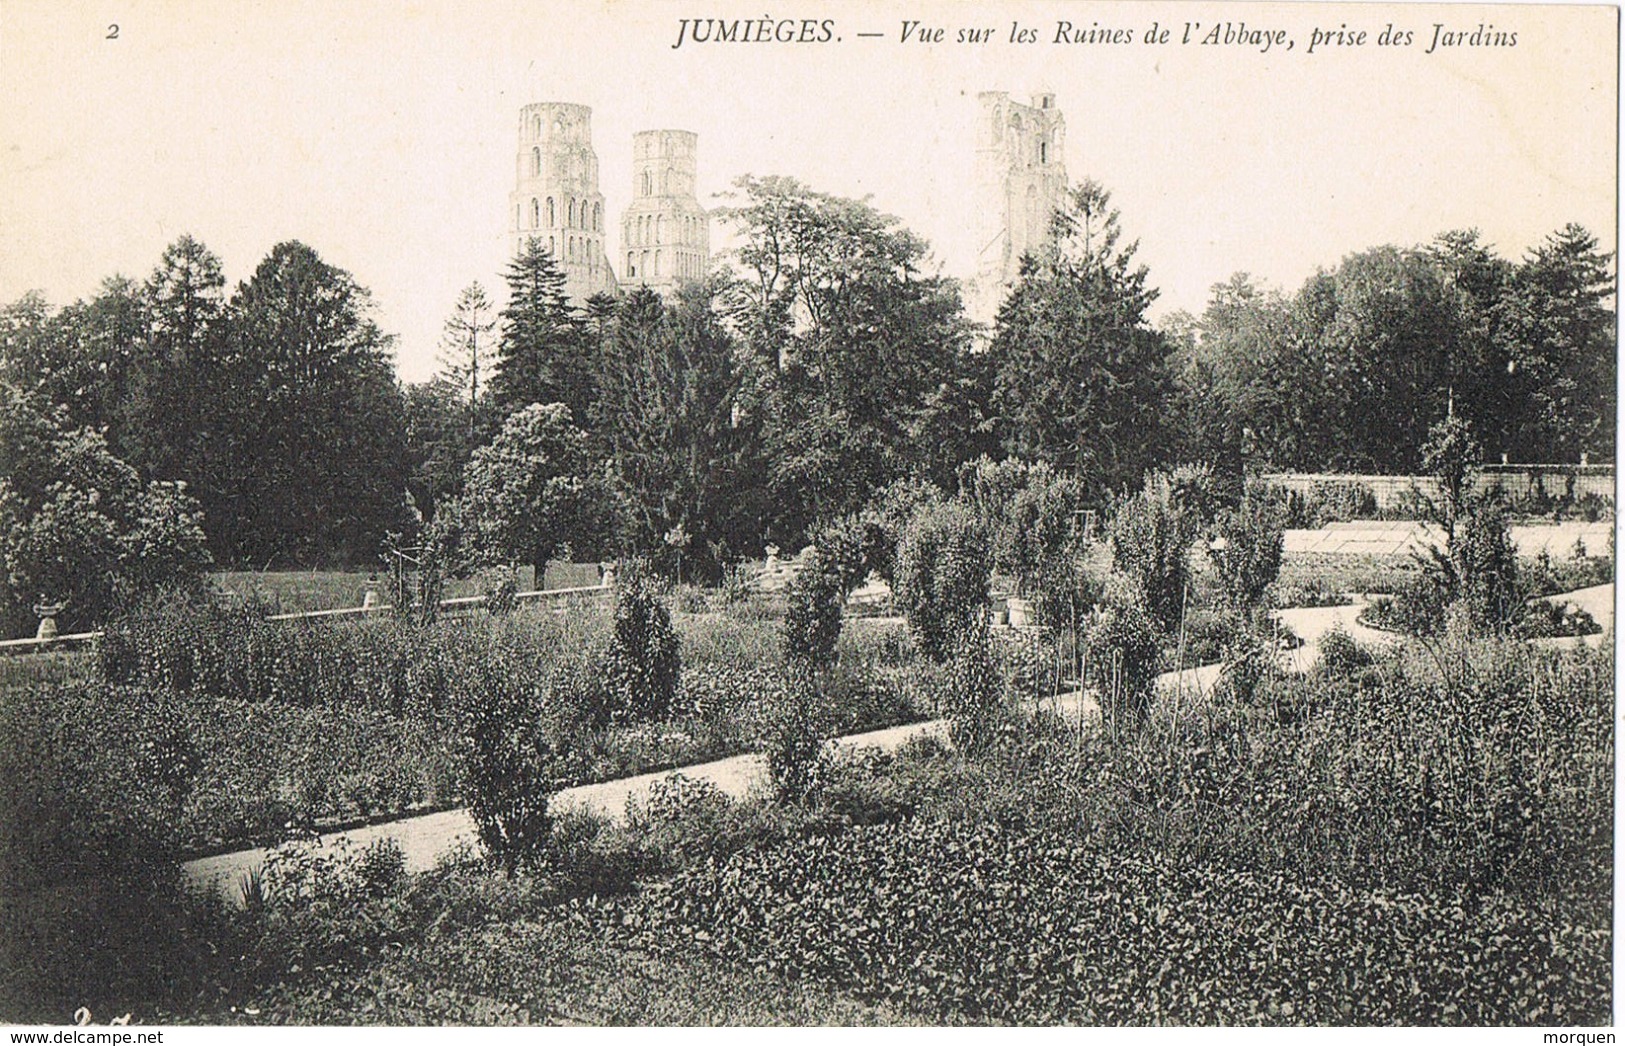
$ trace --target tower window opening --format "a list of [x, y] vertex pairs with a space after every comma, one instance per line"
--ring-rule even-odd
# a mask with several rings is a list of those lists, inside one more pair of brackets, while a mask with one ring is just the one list
[[540, 209], [537, 199], [532, 198], [530, 202], [531, 206], [531, 228], [537, 228], [540, 224]]
[[549, 228], [557, 228], [557, 221], [555, 203], [553, 198], [550, 195], [547, 199], [547, 224]]
[[541, 175], [541, 152], [539, 147], [533, 147], [531, 151], [531, 174], [534, 178]]

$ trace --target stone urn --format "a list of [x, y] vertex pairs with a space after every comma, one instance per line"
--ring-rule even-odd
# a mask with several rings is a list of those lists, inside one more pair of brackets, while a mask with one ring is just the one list
[[56, 618], [66, 606], [66, 602], [51, 604], [42, 601], [33, 608], [35, 614], [41, 619], [36, 636], [37, 640], [46, 641], [55, 639], [59, 633]]

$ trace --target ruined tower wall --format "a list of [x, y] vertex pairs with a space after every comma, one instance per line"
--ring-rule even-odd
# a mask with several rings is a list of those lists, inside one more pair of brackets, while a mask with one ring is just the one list
[[615, 291], [616, 280], [606, 254], [604, 200], [600, 192], [598, 162], [591, 140], [591, 108], [581, 105], [554, 102], [533, 104], [521, 108], [515, 191], [511, 197], [513, 250], [516, 255], [528, 238], [537, 238], [549, 247], [566, 277], [566, 294], [578, 306], [595, 293]]
[[633, 138], [633, 200], [622, 217], [623, 282], [630, 285], [646, 285], [660, 292], [672, 291], [681, 281], [703, 278], [709, 266], [709, 217], [696, 199], [697, 134], [679, 130], [639, 131]]
[[1068, 180], [1063, 159], [1065, 121], [1051, 94], [1037, 94], [1029, 105], [1011, 100], [1007, 92], [984, 92], [978, 95], [979, 109], [976, 134], [976, 274], [967, 290], [967, 310], [974, 320], [990, 324], [1006, 292], [1018, 276], [1023, 255], [1040, 252], [1051, 243], [1051, 220], [1056, 210], [1064, 206]]

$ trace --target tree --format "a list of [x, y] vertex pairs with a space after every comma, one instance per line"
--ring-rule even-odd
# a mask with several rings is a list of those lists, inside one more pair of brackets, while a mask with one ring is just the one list
[[1184, 460], [1211, 461], [1223, 471], [1239, 474], [1248, 458], [1261, 458], [1268, 465], [1297, 455], [1295, 418], [1305, 393], [1291, 382], [1314, 378], [1313, 373], [1300, 373], [1292, 350], [1302, 343], [1293, 337], [1292, 309], [1280, 294], [1258, 287], [1247, 273], [1236, 273], [1226, 282], [1213, 285], [1208, 307], [1186, 330], [1173, 332], [1171, 365], [1177, 392], [1176, 416], [1181, 419], [1179, 452]]
[[95, 297], [54, 311], [40, 294], [33, 291], [0, 312], [0, 374], [40, 402], [62, 408], [66, 426], [118, 429], [133, 360], [146, 329], [139, 287], [121, 275], [105, 279]]
[[997, 360], [993, 396], [1008, 453], [1028, 459], [1047, 461], [1088, 481], [1096, 498], [1108, 490], [1130, 484], [1153, 462], [1171, 389], [1165, 340], [1146, 323], [1145, 313], [1157, 292], [1146, 286], [1147, 270], [1132, 263], [1136, 245], [1120, 246], [1119, 217], [1105, 188], [1088, 180], [1073, 190], [1067, 209], [1056, 215], [1056, 245], [1040, 257], [1025, 257], [1018, 281], [999, 311], [991, 350]]
[[908, 620], [911, 631], [920, 650], [937, 663], [946, 663], [967, 633], [984, 627], [992, 564], [991, 544], [985, 527], [965, 506], [955, 504], [922, 506], [904, 529], [898, 545], [896, 572], [896, 602]]
[[773, 523], [787, 541], [802, 535], [813, 522], [830, 520], [858, 509], [871, 491], [903, 475], [927, 471], [944, 480], [958, 462], [943, 460], [965, 442], [957, 436], [936, 446], [925, 445], [934, 433], [976, 433], [984, 430], [975, 384], [961, 381], [960, 375], [976, 373], [957, 288], [950, 280], [928, 274], [928, 244], [868, 203], [818, 192], [789, 177], [745, 177], [736, 182], [738, 204], [720, 212], [741, 236], [735, 278], [727, 285], [729, 310], [754, 361], [771, 469], [770, 484], [779, 512]]
[[486, 339], [496, 329], [497, 323], [491, 312], [492, 306], [482, 285], [476, 281], [463, 289], [459, 296], [452, 315], [447, 319], [442, 340], [441, 375], [446, 384], [455, 390], [465, 406], [467, 439], [470, 447], [476, 442], [481, 420], [481, 400], [492, 366], [492, 350]]
[[719, 576], [723, 561], [746, 553], [760, 539], [759, 514], [763, 510], [756, 426], [741, 412], [742, 376], [736, 358], [737, 346], [714, 309], [712, 287], [702, 283], [686, 284], [672, 305], [645, 287], [622, 300], [608, 324], [600, 358], [599, 397], [593, 426], [612, 463], [627, 525], [623, 543], [633, 554], [665, 557], [673, 550], [662, 539], [679, 528], [691, 538], [687, 562], [703, 576]]
[[509, 288], [509, 301], [501, 313], [501, 335], [491, 389], [501, 413], [506, 417], [532, 404], [562, 402], [569, 408], [573, 417], [587, 419], [594, 398], [590, 366], [585, 357], [581, 324], [565, 293], [565, 277], [550, 251], [538, 238], [528, 238], [504, 276]]
[[1613, 255], [1599, 251], [1596, 239], [1582, 227], [1571, 223], [1548, 237], [1513, 272], [1495, 309], [1495, 335], [1505, 356], [1513, 390], [1511, 398], [1522, 407], [1516, 435], [1518, 458], [1536, 461], [1575, 461], [1584, 452], [1601, 459], [1612, 458], [1615, 446], [1615, 311], [1613, 305]]
[[60, 621], [69, 627], [98, 625], [117, 606], [159, 586], [182, 586], [199, 581], [208, 561], [198, 506], [177, 484], [142, 481], [134, 468], [113, 456], [101, 434], [93, 429], [65, 429], [66, 412], [59, 408], [42, 408], [14, 386], [0, 381], [0, 626], [9, 637], [30, 628], [36, 601], [67, 604]]
[[1208, 548], [1225, 600], [1230, 606], [1240, 609], [1251, 609], [1261, 605], [1265, 592], [1278, 576], [1284, 543], [1284, 515], [1278, 502], [1260, 480], [1251, 480], [1237, 506], [1219, 513], [1213, 529], [1214, 539]]
[[1141, 492], [1118, 500], [1109, 526], [1114, 568], [1133, 583], [1141, 604], [1162, 629], [1172, 632], [1178, 625], [1184, 610], [1188, 576], [1188, 553], [1202, 523], [1201, 514], [1189, 493], [1192, 485], [1180, 482], [1182, 476], [1190, 476], [1193, 470], [1179, 469], [1171, 473], [1156, 471], [1147, 475]]
[[585, 433], [573, 425], [568, 407], [555, 403], [530, 405], [510, 417], [492, 443], [475, 451], [467, 467], [465, 496], [468, 518], [478, 535], [481, 557], [489, 561], [532, 563], [540, 579], [548, 561], [567, 542], [580, 535], [590, 489]]
[[426, 517], [431, 517], [443, 499], [456, 497], [463, 491], [465, 467], [476, 446], [466, 426], [466, 407], [459, 395], [461, 390], [442, 379], [437, 379], [407, 387], [404, 393], [404, 432], [408, 491], [416, 509]]
[[145, 333], [131, 366], [129, 389], [115, 439], [123, 452], [148, 476], [187, 480], [214, 516], [222, 514], [228, 499], [228, 459], [231, 452], [231, 414], [240, 403], [229, 386], [226, 357], [229, 323], [221, 260], [197, 240], [185, 234], [167, 247], [142, 289], [146, 321]]
[[1514, 267], [1481, 243], [1477, 229], [1442, 232], [1422, 251], [1439, 273], [1457, 315], [1456, 342], [1449, 364], [1450, 405], [1491, 448], [1511, 453], [1518, 410], [1515, 374], [1509, 370], [1505, 339], [1500, 336], [1501, 317], [1497, 308], [1511, 278]]
[[1347, 257], [1330, 278], [1330, 308], [1313, 328], [1324, 384], [1326, 465], [1343, 470], [1403, 473], [1417, 470], [1429, 420], [1446, 414], [1460, 315], [1438, 272], [1423, 253], [1382, 246]]
[[348, 273], [324, 263], [311, 247], [292, 241], [277, 245], [233, 298], [228, 410], [231, 468], [217, 529], [227, 558], [257, 562], [359, 562], [372, 560], [386, 533], [403, 528], [406, 473], [403, 408], [389, 352], [389, 340], [372, 321], [370, 296]]

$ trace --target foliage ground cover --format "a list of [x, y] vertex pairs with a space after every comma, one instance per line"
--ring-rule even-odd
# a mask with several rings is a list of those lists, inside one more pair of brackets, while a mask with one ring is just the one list
[[705, 954], [951, 1019], [1028, 1022], [1548, 1024], [1606, 1022], [1611, 1007], [1612, 659], [1606, 654], [1544, 654], [1507, 644], [1484, 643], [1347, 661], [1336, 671], [1298, 682], [1266, 681], [1246, 703], [1211, 707], [1174, 723], [1161, 708], [1137, 736], [1083, 738], [1036, 722], [1000, 754], [920, 788], [918, 772], [882, 775], [916, 784], [908, 798], [861, 805], [882, 815], [869, 826], [804, 831], [721, 854], [603, 908], [602, 924], [658, 954]]

